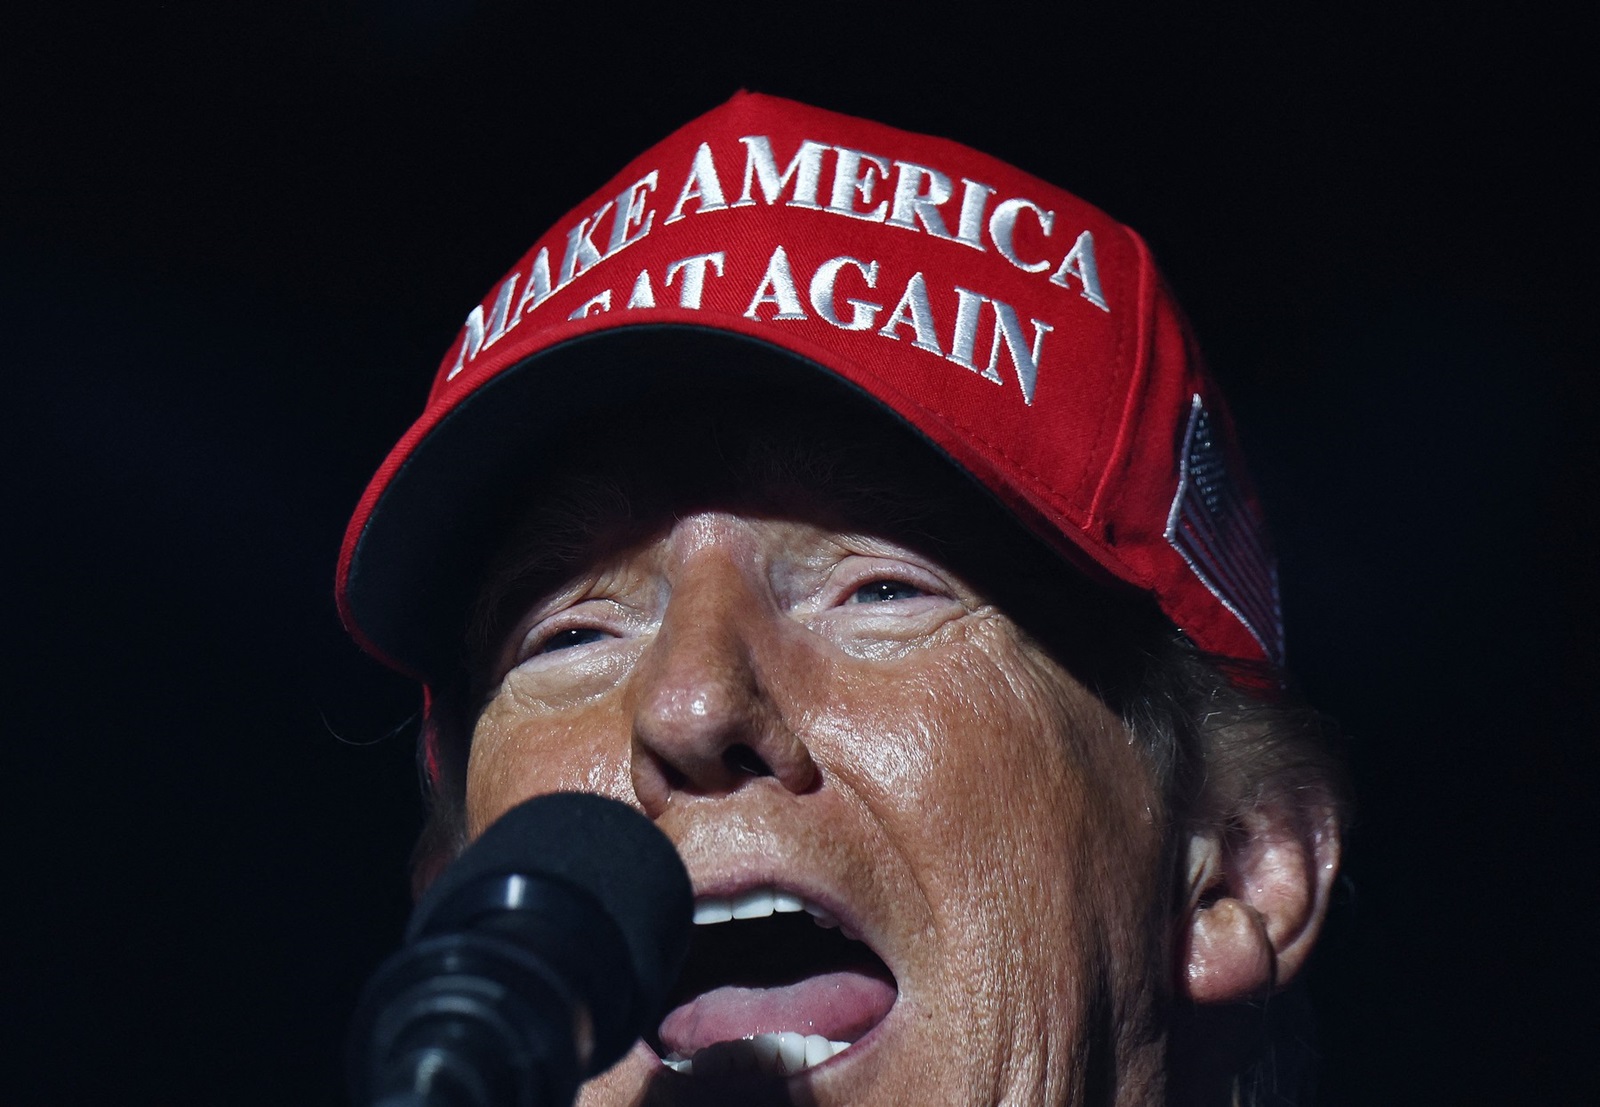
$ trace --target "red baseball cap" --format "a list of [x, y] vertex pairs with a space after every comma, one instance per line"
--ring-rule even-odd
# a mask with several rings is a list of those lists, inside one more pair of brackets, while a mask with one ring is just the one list
[[1142, 239], [1071, 194], [965, 146], [772, 97], [742, 92], [646, 151], [548, 232], [470, 313], [440, 367], [422, 414], [376, 472], [344, 537], [336, 584], [340, 613], [353, 636], [381, 661], [427, 682], [457, 655], [461, 620], [493, 519], [495, 494], [526, 478], [530, 445], [654, 375], [729, 372], [832, 376], [907, 424], [1073, 563], [1145, 591], [1198, 647], [1230, 658], [1281, 663], [1283, 647], [1276, 571], [1258, 503], [1234, 443], [1231, 421]]

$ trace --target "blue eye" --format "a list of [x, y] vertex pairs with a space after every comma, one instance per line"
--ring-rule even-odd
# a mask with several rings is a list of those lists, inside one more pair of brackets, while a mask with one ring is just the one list
[[597, 628], [583, 627], [576, 627], [557, 631], [537, 647], [534, 653], [539, 654], [569, 649], [599, 641], [607, 636], [605, 632]]
[[856, 603], [875, 603], [916, 598], [926, 594], [922, 589], [901, 580], [886, 579], [873, 581], [859, 588], [853, 593], [849, 602]]

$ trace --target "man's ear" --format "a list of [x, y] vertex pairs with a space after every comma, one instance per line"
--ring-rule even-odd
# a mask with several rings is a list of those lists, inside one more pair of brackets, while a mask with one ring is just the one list
[[1196, 1003], [1228, 1003], [1264, 995], [1287, 984], [1304, 964], [1321, 927], [1340, 857], [1340, 827], [1332, 803], [1297, 805], [1292, 801], [1254, 807], [1225, 831], [1197, 833], [1190, 838], [1188, 853], [1187, 908], [1181, 920], [1178, 992]]

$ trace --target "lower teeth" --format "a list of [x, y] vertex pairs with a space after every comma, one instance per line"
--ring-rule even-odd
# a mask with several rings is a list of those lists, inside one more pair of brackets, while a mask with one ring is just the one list
[[664, 1065], [680, 1074], [708, 1076], [740, 1072], [758, 1072], [776, 1075], [791, 1075], [826, 1061], [849, 1047], [853, 1043], [842, 1041], [831, 1041], [820, 1035], [802, 1035], [796, 1032], [758, 1034], [736, 1041], [718, 1043], [696, 1052], [691, 1059], [673, 1053], [664, 1060]]

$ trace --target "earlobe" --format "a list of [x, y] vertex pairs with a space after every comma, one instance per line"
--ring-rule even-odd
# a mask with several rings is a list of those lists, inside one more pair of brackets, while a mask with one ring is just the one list
[[1190, 840], [1187, 871], [1187, 908], [1183, 918], [1179, 992], [1197, 1004], [1231, 1003], [1263, 995], [1287, 984], [1302, 967], [1319, 932], [1338, 865], [1339, 825], [1332, 808], [1322, 804], [1304, 811], [1273, 804], [1252, 810], [1227, 833], [1196, 834]]
[[1262, 915], [1235, 897], [1222, 897], [1195, 909], [1191, 916], [1184, 970], [1183, 991], [1195, 1003], [1223, 1003], [1239, 1001], [1268, 992], [1276, 982], [1277, 972], [1274, 951]]

